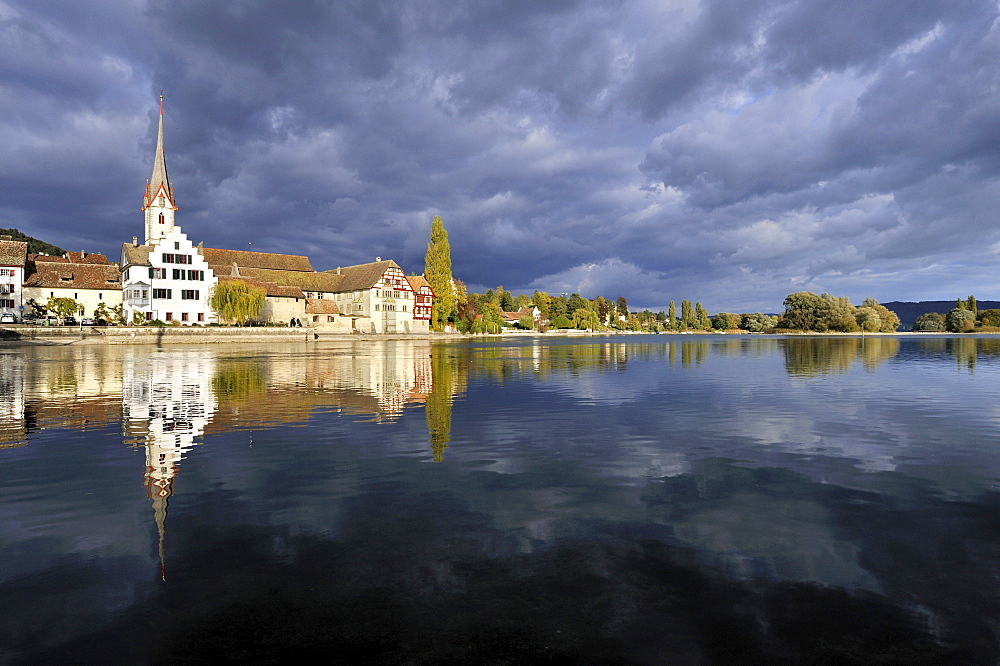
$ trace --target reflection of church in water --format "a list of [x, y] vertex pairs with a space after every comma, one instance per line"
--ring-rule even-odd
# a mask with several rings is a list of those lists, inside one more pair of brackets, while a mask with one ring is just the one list
[[160, 352], [147, 356], [143, 364], [131, 358], [123, 371], [123, 428], [127, 441], [144, 447], [146, 464], [145, 483], [147, 495], [151, 500], [159, 536], [159, 552], [162, 575], [166, 521], [168, 502], [174, 491], [174, 483], [181, 461], [196, 444], [195, 439], [201, 436], [217, 408], [217, 402], [211, 387], [214, 365], [213, 358], [200, 352], [181, 351], [177, 352]]

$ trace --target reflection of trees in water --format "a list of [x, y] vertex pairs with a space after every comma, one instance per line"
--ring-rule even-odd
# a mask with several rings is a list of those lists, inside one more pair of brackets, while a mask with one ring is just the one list
[[431, 363], [432, 381], [432, 389], [426, 398], [425, 409], [425, 415], [434, 462], [441, 462], [443, 458], [443, 453], [450, 440], [453, 395], [456, 369], [454, 359], [445, 352], [440, 346], [433, 355]]
[[789, 374], [797, 376], [813, 376], [823, 374], [846, 374], [856, 362], [860, 361], [867, 371], [872, 371], [887, 360], [898, 354], [900, 345], [898, 338], [892, 337], [862, 337], [849, 338], [819, 337], [790, 338], [782, 341], [786, 370]]
[[936, 336], [930, 336], [919, 341], [919, 348], [924, 352], [931, 352], [939, 354], [947, 354], [953, 357], [959, 369], [965, 368], [970, 372], [974, 371], [979, 357], [995, 357], [1000, 356], [1000, 338], [981, 338], [961, 336], [954, 337]]
[[264, 368], [256, 361], [227, 360], [221, 362], [211, 380], [211, 387], [219, 401], [234, 401], [245, 400], [252, 396], [266, 393], [266, 376]]

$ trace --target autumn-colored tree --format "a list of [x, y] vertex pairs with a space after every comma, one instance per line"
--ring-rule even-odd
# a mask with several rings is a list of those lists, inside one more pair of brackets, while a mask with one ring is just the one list
[[449, 240], [440, 216], [435, 216], [432, 221], [430, 233], [430, 237], [425, 256], [424, 275], [435, 295], [432, 310], [431, 329], [437, 331], [442, 331], [446, 327], [456, 305]]

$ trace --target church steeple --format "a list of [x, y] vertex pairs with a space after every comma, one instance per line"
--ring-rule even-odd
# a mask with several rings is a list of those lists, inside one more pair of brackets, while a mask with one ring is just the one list
[[174, 213], [177, 209], [172, 188], [168, 180], [164, 148], [163, 107], [163, 96], [161, 90], [157, 142], [151, 178], [147, 183], [142, 209], [145, 213], [145, 243], [149, 244], [164, 237], [174, 226]]

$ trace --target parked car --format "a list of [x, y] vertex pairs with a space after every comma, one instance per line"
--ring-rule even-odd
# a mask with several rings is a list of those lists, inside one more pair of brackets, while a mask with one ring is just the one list
[[38, 318], [36, 314], [30, 313], [22, 316], [21, 320], [23, 324], [35, 324]]
[[63, 318], [63, 326], [74, 326], [78, 325], [78, 322], [74, 316], [70, 315]]
[[54, 316], [50, 315], [46, 315], [46, 316], [39, 318], [36, 323], [39, 325], [48, 326], [58, 326], [60, 323], [58, 318]]
[[0, 324], [10, 324], [17, 323], [17, 317], [12, 313], [3, 313], [0, 317]]
[[84, 326], [91, 326], [95, 325], [95, 321], [93, 318], [89, 317], [85, 317], [81, 319], [80, 324]]

